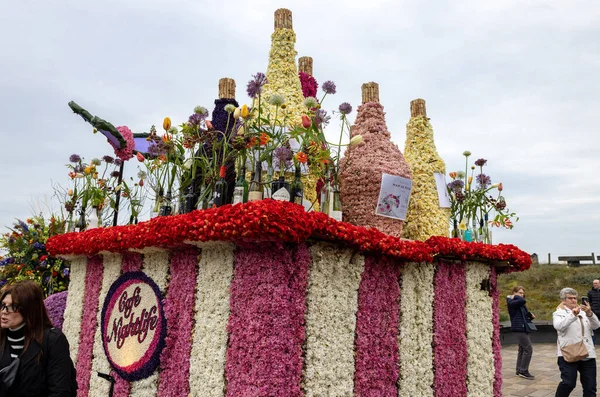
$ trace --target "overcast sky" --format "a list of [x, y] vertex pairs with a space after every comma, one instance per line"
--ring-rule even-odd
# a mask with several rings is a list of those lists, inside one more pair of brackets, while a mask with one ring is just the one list
[[303, 1], [109, 0], [103, 1], [21, 0], [2, 3], [0, 11], [0, 134], [2, 145], [0, 160], [0, 227], [51, 206], [52, 183], [68, 183], [66, 165], [69, 155], [76, 152], [87, 159], [113, 153], [108, 144], [66, 106], [70, 99], [116, 125], [127, 125], [135, 132], [147, 131], [151, 124], [161, 125], [163, 117], [170, 116], [175, 125], [185, 121], [196, 104], [212, 109], [220, 77], [231, 77], [237, 81], [237, 100], [249, 103], [244, 89], [252, 74], [266, 70], [275, 9], [282, 7], [292, 9], [298, 56], [313, 56], [315, 79], [335, 81], [338, 94], [328, 98], [324, 108], [333, 109], [346, 100], [356, 108], [361, 102], [361, 83], [377, 81], [392, 139], [403, 152], [411, 99], [424, 97], [434, 130], [437, 148], [449, 171], [464, 168], [462, 152], [469, 149], [475, 158], [488, 158], [487, 172], [494, 182], [503, 182], [509, 208], [521, 217], [512, 231], [494, 233], [494, 242], [512, 243], [539, 256], [600, 253], [600, 140], [597, 127], [600, 108], [600, 3], [593, 1], [502, 0], [498, 2], [474, 0], [454, 1]]

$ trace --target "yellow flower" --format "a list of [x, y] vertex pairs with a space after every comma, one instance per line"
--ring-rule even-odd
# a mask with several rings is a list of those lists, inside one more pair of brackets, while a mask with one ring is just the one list
[[460, 231], [461, 230], [467, 230], [467, 226], [466, 226], [465, 222], [461, 222], [458, 227]]
[[245, 119], [247, 119], [249, 115], [249, 109], [247, 105], [245, 104], [244, 104], [241, 109], [241, 117]]
[[171, 128], [171, 121], [169, 117], [165, 117], [163, 121], [163, 128], [166, 132], [167, 131]]
[[91, 167], [87, 166], [84, 168], [84, 172], [86, 175], [91, 173]]
[[241, 114], [241, 110], [240, 108], [236, 108], [233, 114], [234, 115], [234, 119], [237, 120], [240, 118]]

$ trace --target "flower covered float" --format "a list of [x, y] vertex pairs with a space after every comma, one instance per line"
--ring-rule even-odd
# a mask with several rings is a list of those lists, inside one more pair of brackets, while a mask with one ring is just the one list
[[[299, 205], [271, 200], [265, 200], [152, 219], [137, 225], [120, 226], [54, 236], [46, 245], [52, 254], [72, 259], [71, 280], [62, 329], [69, 339], [81, 389], [79, 396], [106, 396], [110, 383], [96, 376], [96, 372], [111, 373], [117, 380], [115, 396], [260, 396], [363, 395], [377, 391], [377, 395], [500, 395], [500, 348], [493, 325], [498, 322], [495, 288], [497, 272], [522, 271], [530, 266], [530, 255], [509, 244], [492, 246], [435, 236], [423, 242], [402, 240], [374, 229], [338, 222], [320, 212], [307, 212]], [[166, 324], [164, 347], [157, 357], [154, 371], [130, 382], [113, 369], [103, 349], [102, 312], [115, 281], [140, 272], [153, 281], [160, 295]]]

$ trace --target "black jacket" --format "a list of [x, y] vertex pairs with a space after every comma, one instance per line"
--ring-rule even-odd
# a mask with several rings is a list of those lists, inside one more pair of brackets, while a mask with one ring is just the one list
[[511, 332], [530, 332], [526, 325], [526, 322], [532, 320], [532, 317], [526, 307], [526, 300], [519, 295], [514, 295], [513, 298], [507, 297], [507, 305], [510, 317], [511, 325]]
[[600, 318], [600, 289], [598, 289], [592, 288], [587, 294], [592, 311]]
[[[0, 397], [69, 397], [74, 396], [76, 391], [72, 388], [76, 387], [74, 367], [70, 357], [68, 341], [63, 333], [57, 328], [45, 330], [43, 342], [48, 344], [44, 349], [36, 340], [31, 342], [28, 348], [20, 357], [20, 364], [17, 377], [14, 383], [8, 391], [0, 389]], [[9, 347], [5, 340], [4, 351], [0, 351], [0, 369], [5, 367], [11, 363]], [[39, 364], [35, 357], [42, 351], [47, 353], [47, 357], [40, 356]]]

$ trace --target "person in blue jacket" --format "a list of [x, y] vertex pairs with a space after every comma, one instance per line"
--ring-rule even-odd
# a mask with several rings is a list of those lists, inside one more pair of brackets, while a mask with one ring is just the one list
[[523, 286], [517, 286], [512, 289], [513, 295], [507, 296], [507, 305], [511, 323], [511, 330], [516, 336], [518, 340], [518, 355], [516, 365], [516, 375], [526, 379], [532, 380], [536, 378], [529, 371], [529, 367], [533, 352], [533, 350], [529, 334], [530, 330], [526, 324], [536, 318], [534, 314], [529, 312], [526, 306], [525, 293]]

